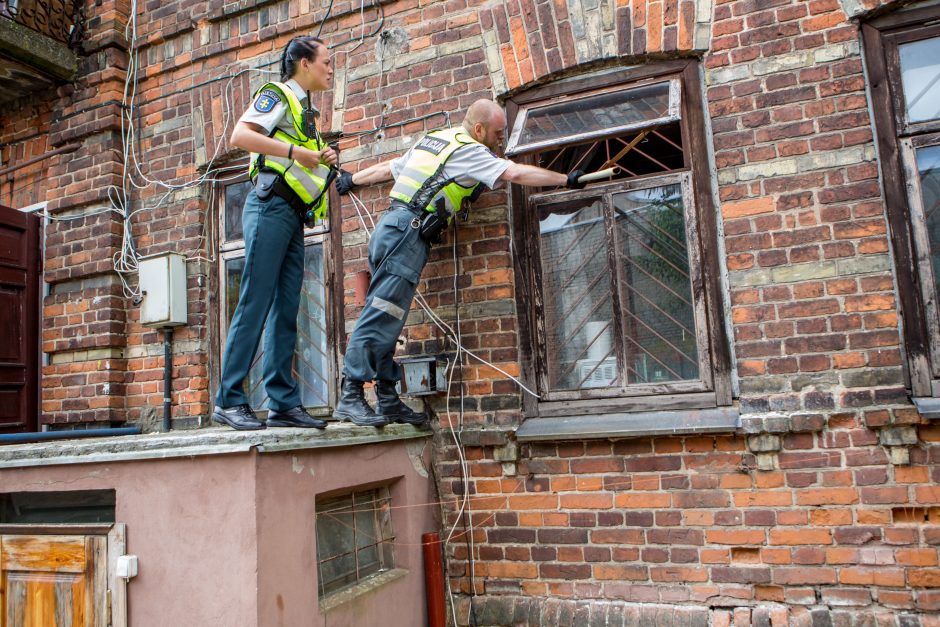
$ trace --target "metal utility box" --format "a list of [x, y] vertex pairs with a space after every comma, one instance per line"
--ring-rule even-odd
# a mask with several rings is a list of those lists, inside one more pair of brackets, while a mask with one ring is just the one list
[[399, 384], [399, 389], [402, 394], [410, 396], [420, 396], [436, 394], [446, 392], [447, 385], [446, 372], [447, 363], [437, 356], [427, 356], [397, 360], [402, 374]]
[[186, 264], [184, 255], [176, 253], [163, 253], [142, 258], [139, 262], [139, 285], [142, 296], [140, 319], [142, 325], [161, 328], [187, 324], [186, 275]]

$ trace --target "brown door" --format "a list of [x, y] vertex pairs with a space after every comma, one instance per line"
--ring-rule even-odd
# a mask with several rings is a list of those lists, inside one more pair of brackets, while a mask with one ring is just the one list
[[38, 425], [39, 345], [39, 290], [41, 265], [39, 251], [39, 219], [34, 215], [0, 206], [0, 432], [35, 431]]
[[108, 624], [106, 604], [106, 537], [73, 535], [2, 535], [0, 539], [0, 627], [104, 627]]

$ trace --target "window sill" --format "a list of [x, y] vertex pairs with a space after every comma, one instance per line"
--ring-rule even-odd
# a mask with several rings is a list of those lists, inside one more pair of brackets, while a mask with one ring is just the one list
[[912, 397], [911, 399], [922, 417], [929, 420], [933, 420], [940, 419], [940, 398], [926, 397]]
[[698, 434], [735, 431], [741, 425], [738, 407], [720, 407], [718, 408], [671, 411], [659, 411], [570, 417], [534, 418], [527, 419], [516, 431], [516, 438], [518, 442], [601, 439], [618, 439], [656, 435]]
[[396, 568], [370, 577], [348, 588], [330, 594], [320, 599], [319, 606], [321, 613], [328, 612], [354, 600], [359, 597], [406, 576], [410, 572], [404, 569]]
[[201, 456], [249, 452], [254, 449], [261, 453], [320, 448], [332, 448], [429, 437], [434, 434], [428, 429], [421, 429], [408, 425], [389, 425], [381, 430], [370, 427], [358, 427], [347, 423], [331, 422], [325, 430], [293, 428], [279, 428], [254, 431], [240, 431], [219, 427], [161, 433], [74, 440], [57, 440], [44, 442], [0, 446], [0, 468], [27, 467], [49, 465], [78, 464]]

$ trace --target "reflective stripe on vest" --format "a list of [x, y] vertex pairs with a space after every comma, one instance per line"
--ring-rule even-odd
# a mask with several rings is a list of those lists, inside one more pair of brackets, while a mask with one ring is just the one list
[[[281, 157], [253, 153], [250, 155], [249, 176], [253, 180], [262, 166], [278, 173], [303, 202], [308, 205], [319, 196], [320, 200], [314, 210], [315, 217], [321, 221], [327, 213], [327, 193], [320, 195], [325, 186], [329, 168], [321, 163], [315, 170], [307, 168], [297, 161]], [[253, 98], [266, 89], [273, 89], [282, 95], [288, 107], [296, 136], [289, 134], [278, 128], [274, 131], [273, 138], [286, 143], [316, 151], [321, 150], [326, 146], [318, 134], [310, 139], [303, 134], [303, 107], [297, 96], [288, 85], [277, 82], [270, 82], [260, 88], [255, 94]]]
[[422, 138], [411, 152], [409, 158], [396, 179], [390, 197], [410, 205], [420, 189], [422, 199], [417, 199], [419, 204], [424, 197], [429, 198], [424, 209], [434, 213], [440, 200], [444, 200], [444, 206], [451, 216], [460, 210], [464, 200], [472, 195], [480, 183], [468, 188], [448, 179], [432, 180], [436, 175], [440, 176], [447, 161], [457, 149], [465, 145], [479, 143], [467, 134], [463, 126], [429, 133]]

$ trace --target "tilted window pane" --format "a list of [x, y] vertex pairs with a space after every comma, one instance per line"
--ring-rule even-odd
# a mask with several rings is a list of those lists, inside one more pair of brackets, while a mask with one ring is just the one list
[[[307, 407], [328, 406], [329, 360], [327, 356], [326, 291], [324, 280], [323, 246], [319, 243], [305, 246], [304, 274], [297, 325], [298, 329], [293, 368], [295, 379], [300, 387], [302, 404]], [[263, 383], [263, 343], [262, 339], [245, 382], [245, 389], [252, 407], [259, 409], [267, 406], [267, 398]], [[230, 326], [237, 303], [244, 257], [225, 261], [226, 293], [226, 327]]]
[[671, 107], [671, 83], [663, 82], [629, 89], [602, 93], [549, 105], [531, 108], [524, 111], [516, 125], [507, 147], [508, 154], [536, 146], [547, 146], [566, 140], [595, 136], [630, 128], [634, 128], [661, 123], [677, 118], [675, 106]]
[[623, 318], [623, 329], [628, 383], [636, 384], [698, 379], [699, 371], [689, 261], [685, 228], [685, 211], [680, 184], [676, 184], [621, 193], [613, 196], [615, 217], [618, 287]]
[[917, 150], [916, 154], [917, 166], [919, 175], [923, 209], [923, 213], [926, 222], [934, 284], [934, 291], [940, 298], [940, 146], [931, 146]]
[[940, 37], [899, 45], [899, 49], [905, 105], [909, 122], [921, 122], [940, 118]]
[[224, 186], [224, 239], [228, 241], [238, 240], [243, 239], [242, 212], [245, 200], [252, 186], [249, 180]]
[[549, 379], [550, 388], [558, 390], [591, 387], [607, 387], [619, 384], [620, 375], [617, 360], [611, 290], [611, 276], [602, 199], [588, 199], [563, 202], [543, 207], [540, 213], [540, 243]]

